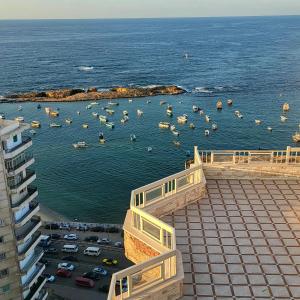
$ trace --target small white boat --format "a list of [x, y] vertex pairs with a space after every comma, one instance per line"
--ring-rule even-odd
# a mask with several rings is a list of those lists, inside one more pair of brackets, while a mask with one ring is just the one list
[[170, 128], [171, 131], [177, 130], [176, 129], [175, 125], [171, 125]]
[[50, 114], [51, 110], [51, 108], [49, 107], [45, 107], [45, 110], [46, 114]]
[[243, 119], [243, 115], [241, 114], [240, 113], [237, 117], [241, 119]]
[[300, 142], [300, 132], [296, 132], [292, 137], [293, 141], [296, 143]]
[[41, 127], [41, 123], [38, 121], [32, 121], [31, 123], [31, 127], [34, 128], [40, 128]]
[[116, 126], [115, 125], [113, 122], [108, 122], [105, 124], [108, 128], [112, 129]]
[[31, 135], [35, 135], [36, 133], [37, 132], [33, 129], [32, 129], [29, 131]]
[[92, 107], [92, 105], [90, 104], [86, 106], [86, 109], [91, 109]]
[[102, 115], [100, 115], [99, 118], [100, 122], [106, 123], [107, 121], [108, 123], [108, 118], [106, 116]]
[[261, 120], [257, 119], [255, 121], [256, 125], [259, 125], [263, 122]]
[[98, 117], [100, 115], [96, 112], [92, 112], [92, 116], [94, 117]]
[[73, 146], [75, 149], [79, 149], [86, 148], [88, 147], [87, 143], [85, 141], [81, 141], [81, 142], [74, 143]]
[[139, 109], [137, 109], [137, 114], [138, 116], [142, 116], [143, 115], [143, 111]]
[[220, 100], [218, 100], [216, 106], [216, 107], [218, 110], [222, 110], [222, 101]]
[[241, 111], [237, 110], [233, 113], [237, 116], [241, 113], [239, 112]]
[[180, 135], [180, 132], [176, 130], [172, 130], [173, 135], [178, 136]]
[[129, 117], [128, 116], [124, 116], [121, 120], [121, 124], [122, 122], [123, 124], [127, 122], [129, 119]]
[[19, 106], [18, 109], [18, 111], [22, 111], [23, 110], [22, 106]]
[[5, 117], [5, 113], [0, 113], [0, 119], [4, 119], [3, 120], [7, 117]]
[[125, 110], [121, 113], [123, 113], [123, 116], [128, 116], [128, 112], [129, 111]]
[[182, 144], [178, 141], [173, 141], [173, 144], [178, 147]]
[[99, 140], [100, 145], [101, 144], [104, 144], [105, 142], [105, 140], [104, 135], [101, 131], [98, 136]]
[[192, 107], [192, 111], [196, 113], [196, 112], [200, 111], [200, 108], [198, 106], [194, 105]]
[[114, 110], [110, 109], [106, 109], [106, 112], [110, 115], [112, 115], [116, 112]]
[[190, 123], [189, 126], [190, 129], [195, 129], [195, 127], [194, 123]]
[[24, 117], [20, 116], [18, 117], [17, 118], [16, 116], [15, 121], [21, 122], [24, 122]]
[[209, 130], [206, 129], [204, 133], [206, 135], [204, 136], [209, 136], [210, 133]]
[[214, 130], [214, 131], [218, 129], [218, 127], [216, 123], [213, 123], [212, 126], [212, 130]]
[[90, 105], [92, 106], [100, 104], [97, 102], [91, 102]]
[[57, 123], [50, 123], [49, 127], [54, 128], [58, 128], [62, 127], [62, 125]]
[[77, 111], [77, 115], [80, 115], [80, 111]]
[[227, 102], [228, 106], [231, 106], [233, 104], [233, 100], [232, 99], [228, 99]]
[[160, 127], [158, 128], [165, 129], [169, 129], [170, 127], [170, 123], [166, 122], [159, 122], [158, 126]]
[[205, 121], [208, 122], [212, 121], [211, 120], [209, 115], [206, 115], [205, 117]]
[[89, 127], [90, 126], [86, 123], [81, 126], [85, 129], [88, 129]]
[[150, 152], [152, 152], [152, 147], [147, 147], [147, 151]]
[[68, 124], [71, 124], [72, 123], [72, 119], [70, 118], [68, 118], [64, 121]]
[[109, 102], [108, 105], [111, 106], [119, 106], [119, 103], [117, 102]]
[[147, 100], [147, 104], [151, 103], [151, 100]]
[[187, 117], [186, 115], [182, 115], [182, 116], [177, 117], [177, 121], [179, 124], [183, 124], [187, 123], [188, 118]]
[[136, 136], [133, 134], [131, 134], [130, 137], [131, 142], [137, 141], [136, 140]]
[[132, 99], [128, 99], [128, 102], [131, 103], [134, 101]]
[[273, 130], [272, 127], [268, 126], [270, 127], [267, 127], [267, 129], [268, 131], [272, 131]]
[[167, 106], [166, 114], [171, 117], [173, 116], [173, 107], [170, 105]]
[[204, 113], [204, 112], [201, 108], [199, 111], [199, 115], [203, 115]]
[[280, 116], [281, 122], [283, 122], [287, 121], [288, 118], [285, 116]]

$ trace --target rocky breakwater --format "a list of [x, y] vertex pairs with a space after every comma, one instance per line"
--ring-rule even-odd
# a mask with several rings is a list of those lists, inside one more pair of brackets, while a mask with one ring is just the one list
[[66, 102], [83, 101], [96, 100], [107, 99], [128, 98], [145, 97], [149, 96], [168, 95], [176, 95], [181, 94], [186, 92], [185, 90], [177, 86], [156, 86], [154, 87], [117, 87], [106, 90], [98, 90], [95, 88], [90, 88], [86, 90], [80, 89], [62, 89], [45, 91], [37, 92], [31, 92], [16, 94], [5, 96], [2, 102], [23, 102], [27, 101], [38, 102]]

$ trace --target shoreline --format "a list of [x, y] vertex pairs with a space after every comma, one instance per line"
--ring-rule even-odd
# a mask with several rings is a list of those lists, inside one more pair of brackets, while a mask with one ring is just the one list
[[43, 222], [71, 222], [71, 220], [57, 212], [47, 207], [43, 204], [40, 203], [40, 209], [37, 214], [39, 216], [40, 216]]

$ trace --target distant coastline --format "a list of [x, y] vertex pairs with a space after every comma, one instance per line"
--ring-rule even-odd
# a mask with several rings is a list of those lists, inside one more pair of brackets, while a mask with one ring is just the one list
[[80, 89], [62, 89], [52, 90], [37, 92], [29, 92], [17, 94], [13, 94], [5, 96], [1, 101], [2, 103], [15, 102], [65, 102], [86, 101], [95, 100], [93, 101], [108, 99], [131, 98], [164, 95], [176, 95], [181, 94], [187, 92], [182, 88], [178, 86], [172, 85], [170, 86], [160, 86], [138, 87], [117, 87], [105, 90], [97, 90], [97, 88], [90, 88], [86, 90]]

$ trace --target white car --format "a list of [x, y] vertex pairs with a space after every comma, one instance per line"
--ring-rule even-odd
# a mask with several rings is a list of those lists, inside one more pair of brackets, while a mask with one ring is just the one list
[[48, 279], [47, 280], [47, 282], [54, 282], [56, 278], [54, 275], [48, 274], [43, 274], [44, 278]]
[[98, 239], [97, 243], [100, 244], [110, 244], [111, 242], [111, 240], [107, 238], [100, 238], [102, 239]]
[[59, 263], [58, 265], [58, 269], [64, 269], [69, 271], [73, 271], [75, 268], [76, 267], [72, 264], [68, 263]]
[[114, 243], [114, 246], [121, 248], [123, 247], [123, 246], [122, 242], [118, 241]]
[[77, 234], [66, 234], [65, 236], [64, 234], [64, 239], [71, 240], [78, 240], [78, 238]]

